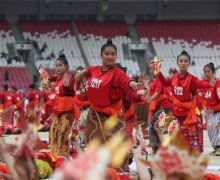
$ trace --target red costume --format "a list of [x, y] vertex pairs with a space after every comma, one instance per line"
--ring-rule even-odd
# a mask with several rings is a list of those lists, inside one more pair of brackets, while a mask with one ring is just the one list
[[210, 87], [208, 83], [200, 81], [199, 79], [188, 73], [182, 78], [181, 79], [178, 73], [174, 74], [170, 80], [166, 80], [160, 72], [159, 74], [159, 78], [163, 84], [167, 86], [171, 86], [171, 98], [170, 98], [173, 103], [173, 106], [171, 110], [173, 114], [177, 118], [180, 128], [181, 133], [185, 138], [188, 143], [189, 147], [192, 149], [196, 149], [202, 151], [203, 149], [203, 140], [202, 123], [199, 117], [195, 115], [196, 101], [195, 96], [197, 93], [197, 89], [200, 88]]

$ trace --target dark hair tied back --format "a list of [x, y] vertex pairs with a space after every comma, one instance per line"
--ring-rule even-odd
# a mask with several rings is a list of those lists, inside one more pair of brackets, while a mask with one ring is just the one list
[[113, 40], [109, 39], [107, 40], [107, 44], [112, 45], [112, 41]]
[[115, 50], [117, 54], [117, 48], [113, 43], [111, 39], [108, 39], [106, 43], [101, 47], [101, 53], [108, 47], [113, 47]]
[[189, 62], [191, 62], [191, 58], [189, 54], [184, 50], [183, 50], [179, 56], [178, 54], [177, 60], [178, 62], [178, 60], [182, 55], [187, 57], [189, 60]]
[[60, 54], [59, 57], [59, 59], [66, 59], [66, 58], [65, 54]]
[[60, 54], [58, 58], [56, 59], [62, 61], [65, 65], [69, 67], [68, 61], [65, 55], [66, 54]]
[[204, 66], [204, 71], [206, 67], [210, 68], [214, 74], [215, 72], [215, 68], [214, 63], [211, 62], [209, 63]]

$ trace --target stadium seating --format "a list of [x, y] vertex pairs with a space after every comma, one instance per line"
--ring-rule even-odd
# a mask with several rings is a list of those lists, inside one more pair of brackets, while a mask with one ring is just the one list
[[[32, 80], [28, 72], [26, 67], [0, 67], [0, 85], [6, 84], [5, 83], [9, 85], [9, 87], [15, 86], [16, 87], [19, 89], [23, 89], [27, 91], [27, 90], [29, 86], [32, 82]], [[3, 75], [7, 70], [9, 75], [9, 80], [5, 82], [3, 76]]]
[[121, 66], [126, 66], [127, 68], [127, 74], [131, 76], [136, 74], [140, 72], [140, 70], [137, 62], [130, 59], [125, 59], [122, 45], [124, 44], [131, 43], [131, 39], [128, 36], [128, 29], [126, 23], [123, 21], [113, 21], [115, 22], [108, 21], [104, 22], [90, 21], [78, 21], [76, 24], [82, 41], [83, 47], [88, 58], [90, 64], [92, 65], [96, 65], [101, 64], [100, 53], [101, 46], [106, 43], [108, 38], [112, 38], [113, 42], [117, 47], [117, 61], [123, 65]]
[[58, 54], [64, 53], [69, 61], [70, 69], [74, 69], [80, 65], [85, 66], [84, 62], [81, 56], [79, 48], [77, 45], [76, 39], [74, 35], [70, 21], [23, 21], [18, 23], [23, 33], [25, 39], [27, 40], [31, 40], [37, 42], [38, 45], [42, 56], [37, 58], [36, 64], [37, 68], [41, 64], [45, 66], [47, 68], [53, 68], [54, 66], [54, 60], [60, 55]]
[[203, 68], [206, 63], [212, 62], [217, 66], [220, 58], [220, 21], [146, 21], [144, 22], [139, 20], [136, 24], [137, 31], [141, 37], [141, 43], [151, 43], [154, 49], [156, 54], [164, 60], [162, 68], [162, 72], [168, 77], [170, 68], [177, 68], [176, 61], [176, 57], [180, 54], [182, 50], [185, 50], [191, 55], [192, 59], [195, 63], [195, 65], [191, 66], [189, 71], [200, 78], [203, 77]]
[[0, 53], [3, 52], [8, 53], [7, 44], [8, 43], [10, 43], [15, 42], [14, 35], [13, 37], [12, 32], [8, 23], [6, 22], [0, 22]]
[[0, 66], [7, 67], [5, 66], [16, 67], [23, 67], [25, 64], [23, 62], [17, 61], [10, 55], [9, 54], [7, 46], [7, 44], [14, 43], [15, 43], [15, 39], [13, 35], [9, 25], [6, 21], [2, 21], [1, 23], [0, 21]]
[[[24, 62], [16, 61], [15, 58], [10, 55], [9, 54], [7, 46], [8, 43], [15, 43], [15, 39], [13, 35], [10, 27], [8, 23], [6, 22], [0, 22], [0, 86], [6, 83], [9, 85], [9, 87], [15, 86], [15, 87], [27, 90], [28, 87], [31, 82], [31, 79], [29, 75], [25, 66]], [[9, 80], [6, 82], [4, 80], [4, 76], [3, 76], [6, 71], [8, 71], [9, 75]]]

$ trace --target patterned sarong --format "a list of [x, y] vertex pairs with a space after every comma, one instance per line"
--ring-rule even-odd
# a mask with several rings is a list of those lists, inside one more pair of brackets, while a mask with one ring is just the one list
[[68, 156], [69, 154], [69, 137], [71, 126], [72, 128], [73, 118], [72, 111], [68, 112], [67, 112], [60, 114], [62, 115], [52, 115], [51, 120], [52, 118], [52, 122], [49, 134], [50, 150], [51, 153], [54, 154], [61, 156]]
[[189, 146], [190, 150], [196, 150], [202, 152], [203, 150], [203, 129], [202, 122], [201, 118], [197, 116], [198, 123], [199, 124], [195, 125], [195, 131], [191, 131], [185, 127], [184, 123], [184, 119], [185, 121], [186, 117], [176, 117], [178, 121], [179, 126], [181, 134], [182, 134]]
[[208, 134], [211, 144], [214, 149], [219, 146], [220, 148], [220, 128], [219, 130], [220, 122], [220, 113], [214, 113], [208, 116], [208, 124], [207, 128], [208, 130]]

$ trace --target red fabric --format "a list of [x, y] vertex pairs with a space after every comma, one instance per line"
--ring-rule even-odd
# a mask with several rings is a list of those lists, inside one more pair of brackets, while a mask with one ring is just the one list
[[46, 91], [43, 94], [44, 102], [43, 107], [45, 111], [45, 115], [44, 113], [42, 117], [42, 122], [44, 123], [48, 123], [49, 118], [53, 111], [53, 102], [55, 97], [55, 93], [54, 92]]
[[166, 109], [164, 108], [171, 109], [171, 104], [167, 97], [166, 92], [166, 90], [159, 78], [157, 78], [153, 80], [150, 84], [150, 96], [154, 95], [154, 93], [158, 93], [158, 97], [150, 103], [149, 110], [149, 119], [151, 119], [151, 118], [155, 112], [157, 108], [158, 109], [159, 108]]
[[[207, 88], [202, 90], [203, 100], [205, 108], [211, 108], [209, 107], [214, 106], [218, 104], [219, 102], [219, 97], [218, 99], [216, 88], [220, 86], [219, 85], [218, 83], [215, 84], [218, 84], [213, 87]], [[210, 83], [206, 80], [203, 80], [203, 82]]]
[[157, 77], [156, 79], [155, 79], [151, 82], [149, 86], [150, 86], [150, 96], [151, 96], [155, 93], [157, 92], [159, 96], [161, 94], [163, 90], [163, 86], [161, 82]]
[[18, 93], [14, 93], [13, 96], [13, 102], [17, 104], [18, 103], [21, 101], [22, 101], [23, 97], [19, 94]]
[[88, 101], [79, 101], [79, 106], [81, 110], [86, 108], [90, 106], [90, 102]]
[[132, 138], [133, 138], [132, 131], [133, 133], [133, 128], [137, 128], [138, 126], [137, 120], [137, 116], [136, 116], [135, 112], [132, 114], [131, 115], [127, 120], [126, 118], [126, 130], [128, 134], [129, 137]]
[[197, 117], [197, 121], [198, 121], [197, 125], [195, 127], [195, 131], [191, 131], [188, 129], [186, 127], [184, 123], [185, 122], [185, 118], [179, 118], [179, 120], [177, 116], [178, 123], [180, 127], [179, 127], [181, 135], [183, 136], [187, 143], [191, 151], [192, 150], [197, 150], [201, 152], [203, 151], [203, 129], [201, 120]]
[[196, 99], [197, 106], [200, 110], [203, 109], [205, 104], [204, 95], [205, 90], [203, 89], [198, 89], [197, 92], [197, 101]]
[[40, 93], [35, 90], [31, 91], [27, 96], [27, 100], [28, 98], [29, 102], [39, 102], [41, 95]]
[[0, 98], [1, 98], [4, 109], [6, 107], [8, 107], [14, 104], [13, 101], [13, 94], [9, 92], [5, 92], [3, 93], [2, 93]]
[[7, 166], [3, 164], [0, 164], [0, 172], [4, 173], [9, 175], [10, 174]]
[[63, 82], [63, 77], [56, 77], [56, 80], [54, 88], [51, 90], [54, 92], [58, 95], [61, 96], [73, 96], [75, 95], [74, 86], [74, 80], [72, 75], [70, 74], [68, 75], [69, 81], [69, 85], [68, 87], [64, 87]]
[[107, 172], [111, 179], [112, 180], [121, 180], [121, 179], [117, 173], [117, 171], [115, 169], [111, 168], [107, 168]]
[[[90, 66], [89, 68], [88, 66], [89, 79], [88, 100], [95, 106], [102, 108], [109, 106], [117, 101], [122, 98], [123, 94], [122, 90], [125, 89], [130, 89], [128, 85], [131, 80], [123, 71], [116, 67], [114, 67], [107, 71], [102, 71], [103, 66]], [[101, 97], [103, 98], [97, 98], [97, 96]]]
[[61, 167], [63, 163], [66, 159], [63, 157], [58, 156], [54, 154], [46, 152], [36, 152], [37, 159], [40, 159], [49, 163], [52, 168], [55, 169]]
[[130, 118], [134, 113], [135, 111], [134, 106], [132, 103], [129, 108], [124, 112], [124, 116], [126, 120]]
[[[180, 77], [179, 73], [174, 74], [170, 80], [166, 80], [161, 72], [158, 77], [165, 86], [171, 86], [171, 95], [172, 95], [180, 101], [183, 102], [187, 102], [191, 100], [191, 95], [196, 95], [199, 88], [202, 89], [211, 87], [208, 83], [200, 80], [189, 73], [186, 74], [185, 77], [181, 78]], [[177, 116], [187, 116], [188, 112], [187, 110], [176, 106], [173, 106], [172, 111], [173, 114]]]
[[121, 116], [122, 114], [122, 100], [119, 100], [119, 101], [115, 103], [110, 106], [104, 107], [106, 108], [102, 108], [92, 105], [91, 105], [94, 110], [101, 113], [104, 113], [110, 116], [115, 116], [113, 115]]
[[[171, 92], [173, 96], [177, 99], [182, 102], [186, 102], [190, 101], [191, 96], [191, 92], [195, 94], [196, 94], [196, 89], [192, 82], [194, 77], [190, 74], [188, 72], [184, 78], [180, 78], [178, 73], [176, 74], [174, 74], [170, 81], [171, 83]], [[178, 107], [178, 106], [173, 105], [172, 112], [174, 115], [179, 116], [187, 116], [188, 112], [186, 109]], [[161, 77], [160, 74], [159, 77]]]
[[[74, 98], [73, 98], [75, 94], [74, 87], [74, 82], [73, 78], [70, 73], [69, 76], [69, 85], [68, 87], [64, 87], [63, 81], [63, 77], [57, 77], [55, 85], [53, 89], [52, 88], [52, 92], [55, 92], [56, 96], [56, 100], [52, 100], [53, 102], [53, 114], [55, 114], [57, 115], [63, 112], [65, 112], [60, 110], [61, 105], [60, 103], [61, 101], [57, 101], [58, 99], [61, 100], [62, 98], [62, 100], [63, 105], [66, 105], [65, 104], [69, 106], [70, 105], [74, 111], [74, 113], [77, 117], [79, 116], [79, 112], [76, 107], [75, 105]], [[72, 99], [72, 103], [68, 101], [68, 102], [64, 100], [66, 98], [70, 98]], [[63, 106], [63, 108], [63, 110], [67, 109]]]
[[196, 104], [196, 98], [195, 96], [192, 102], [192, 107], [189, 112], [186, 119], [185, 119], [184, 123], [185, 127], [191, 131], [195, 131], [196, 130], [195, 128], [198, 123], [197, 116], [195, 112]]
[[41, 94], [35, 90], [31, 91], [27, 96], [28, 101], [29, 99], [29, 105], [28, 103], [27, 108], [33, 108], [37, 105], [39, 104], [40, 100]]
[[220, 180], [220, 176], [216, 174], [214, 174], [208, 173], [204, 175], [204, 180]]
[[[158, 93], [158, 97], [160, 97], [160, 95], [164, 95], [166, 93], [165, 90], [165, 89], [162, 83], [159, 78], [157, 78], [153, 80], [150, 84], [150, 95], [151, 97], [154, 93]], [[168, 99], [166, 98], [161, 98], [160, 101], [157, 102], [156, 107], [157, 108], [171, 108], [171, 105]]]
[[126, 122], [126, 126], [128, 135], [132, 138], [132, 136], [133, 128], [138, 126], [137, 122], [137, 118], [133, 103], [138, 103], [143, 102], [141, 103], [146, 103], [141, 100], [140, 95], [137, 94], [137, 89], [127, 89], [123, 91], [123, 99], [122, 97], [124, 108], [124, 114]]
[[125, 106], [126, 109], [130, 107], [131, 103], [146, 103], [146, 101], [141, 100], [141, 95], [137, 94], [137, 89], [127, 88], [129, 89], [123, 89], [123, 93], [122, 96], [123, 102]]
[[[153, 115], [156, 111], [158, 108], [169, 108], [169, 109], [171, 108], [171, 104], [169, 100], [168, 99], [166, 94], [160, 94], [156, 99], [151, 102], [150, 103], [149, 108], [149, 112], [148, 116], [150, 120], [151, 119]], [[160, 102], [163, 101], [167, 103], [165, 104], [164, 102], [164, 106], [161, 106]]]
[[185, 109], [185, 110], [189, 112], [188, 113], [184, 122], [185, 127], [191, 131], [195, 131], [195, 127], [198, 123], [197, 118], [197, 116], [195, 112], [196, 104], [197, 97], [195, 96], [194, 95], [193, 101], [186, 102], [182, 102], [178, 100], [178, 99], [173, 96], [172, 96], [168, 98], [171, 99], [169, 100], [173, 103], [173, 107], [174, 106]]
[[133, 180], [127, 175], [123, 174], [119, 174], [120, 180]]

